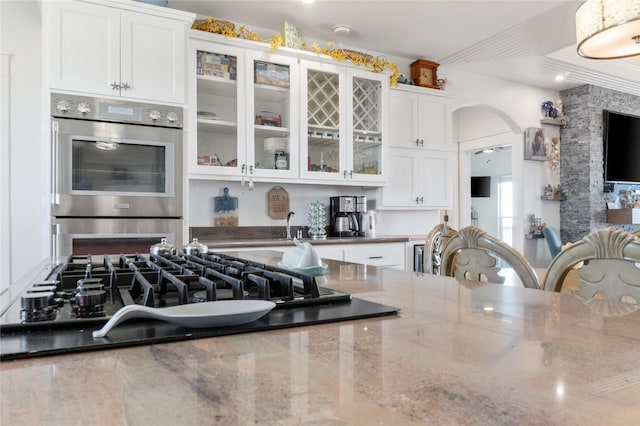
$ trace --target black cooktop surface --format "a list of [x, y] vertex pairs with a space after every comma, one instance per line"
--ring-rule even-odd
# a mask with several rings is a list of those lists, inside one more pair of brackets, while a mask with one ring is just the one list
[[2, 331], [0, 341], [0, 359], [5, 360], [122, 347], [167, 342], [285, 328], [398, 314], [399, 309], [393, 307], [354, 298], [347, 302], [337, 302], [320, 305], [293, 307], [285, 309], [275, 309], [254, 322], [235, 326], [205, 329], [188, 329], [166, 322], [154, 320], [124, 322], [113, 329], [103, 338], [94, 338], [91, 333], [101, 326], [89, 327], [45, 328], [26, 332], [20, 330]]

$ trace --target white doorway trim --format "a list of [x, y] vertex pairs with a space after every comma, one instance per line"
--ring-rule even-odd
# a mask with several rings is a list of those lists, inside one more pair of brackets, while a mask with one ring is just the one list
[[458, 191], [459, 197], [458, 222], [460, 228], [471, 225], [471, 197], [469, 184], [471, 176], [471, 157], [478, 150], [500, 146], [512, 145], [511, 159], [512, 165], [513, 205], [513, 247], [522, 253], [524, 248], [524, 223], [523, 200], [523, 170], [522, 164], [523, 154], [522, 133], [505, 132], [501, 134], [487, 136], [468, 141], [460, 141], [458, 153], [458, 171], [459, 175], [458, 182]]

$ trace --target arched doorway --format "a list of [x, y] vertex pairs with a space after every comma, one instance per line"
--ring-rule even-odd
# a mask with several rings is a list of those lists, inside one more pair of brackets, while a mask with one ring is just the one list
[[[522, 131], [512, 118], [504, 112], [488, 105], [465, 105], [455, 109], [452, 116], [453, 138], [458, 144], [458, 212], [457, 223], [462, 227], [474, 224], [492, 234], [509, 242], [515, 249], [522, 250], [524, 245], [523, 230], [524, 217], [522, 193], [523, 178], [522, 167], [518, 167], [522, 158]], [[471, 183], [472, 169], [484, 176], [493, 176], [491, 184], [494, 196], [486, 200], [471, 198]], [[484, 215], [484, 220], [480, 216], [472, 218], [472, 208], [473, 204], [486, 206], [491, 204], [492, 212], [489, 208]], [[494, 155], [502, 150], [501, 157], [491, 157], [492, 153], [482, 152], [493, 148]], [[510, 209], [505, 209], [504, 200], [509, 200], [511, 204]], [[510, 187], [511, 191], [508, 198], [504, 191]], [[504, 158], [508, 151], [508, 161]], [[504, 161], [509, 163], [505, 168]], [[509, 181], [509, 185], [504, 184]]]

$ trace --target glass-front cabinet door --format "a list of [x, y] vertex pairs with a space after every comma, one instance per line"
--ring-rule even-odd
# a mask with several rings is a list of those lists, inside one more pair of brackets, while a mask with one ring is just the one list
[[348, 143], [350, 147], [347, 168], [348, 174], [352, 179], [362, 181], [378, 181], [383, 179], [383, 147], [386, 142], [385, 138], [384, 107], [384, 101], [388, 98], [386, 94], [388, 90], [388, 76], [384, 74], [377, 74], [370, 72], [360, 72], [350, 69], [348, 83], [349, 103], [347, 107], [350, 116], [351, 130], [348, 134], [349, 138]]
[[298, 177], [299, 135], [299, 69], [297, 59], [260, 52], [247, 52], [247, 67], [246, 74], [253, 77], [247, 83], [247, 119], [249, 130], [247, 136], [247, 160], [249, 176], [272, 178], [294, 178]]
[[347, 125], [345, 118], [345, 106], [342, 98], [345, 87], [345, 75], [344, 70], [331, 64], [317, 63], [306, 61], [301, 61], [301, 99], [304, 104], [301, 116], [301, 155], [301, 176], [307, 178], [331, 180], [345, 179], [346, 173], [346, 163], [345, 136]]
[[383, 167], [384, 149], [386, 141], [385, 106], [388, 96], [388, 75], [312, 62], [301, 61], [302, 98], [303, 106], [301, 135], [306, 141], [302, 146], [301, 163], [306, 157], [307, 165], [301, 164], [301, 177], [306, 178], [331, 180], [337, 183], [384, 183]]
[[[231, 176], [242, 176], [248, 165], [244, 162], [245, 152], [246, 128], [244, 110], [245, 91], [243, 83], [246, 79], [243, 50], [198, 41], [194, 41], [194, 47], [191, 51], [194, 56], [196, 73], [195, 86], [196, 110], [195, 130], [197, 135], [197, 143], [194, 148], [196, 166], [189, 168], [197, 173]], [[193, 166], [194, 155], [190, 155], [190, 161]]]

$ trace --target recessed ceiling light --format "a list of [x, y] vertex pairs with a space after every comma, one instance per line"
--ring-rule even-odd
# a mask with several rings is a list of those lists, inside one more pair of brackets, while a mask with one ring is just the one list
[[306, 4], [310, 4], [315, 2], [315, 0], [302, 0], [302, 2]]
[[556, 75], [555, 80], [556, 81], [560, 81], [564, 80], [564, 75]]

